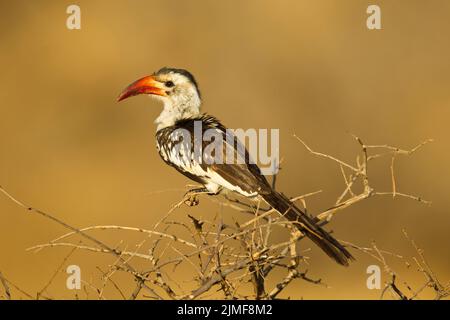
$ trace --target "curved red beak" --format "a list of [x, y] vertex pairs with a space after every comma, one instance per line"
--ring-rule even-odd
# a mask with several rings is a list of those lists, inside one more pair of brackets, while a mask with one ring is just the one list
[[151, 94], [163, 96], [166, 96], [166, 93], [164, 89], [164, 84], [158, 81], [152, 76], [146, 76], [134, 82], [124, 89], [122, 93], [118, 96], [117, 101], [121, 101], [129, 97], [141, 94]]

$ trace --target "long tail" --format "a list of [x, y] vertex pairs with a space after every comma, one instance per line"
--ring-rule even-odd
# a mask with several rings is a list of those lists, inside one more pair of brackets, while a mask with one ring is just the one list
[[274, 191], [269, 194], [261, 196], [275, 209], [281, 214], [289, 220], [294, 222], [298, 229], [314, 242], [317, 245], [330, 257], [340, 264], [348, 267], [350, 261], [354, 259], [352, 255], [334, 238], [317, 224], [314, 220], [293, 204], [287, 197], [280, 193]]

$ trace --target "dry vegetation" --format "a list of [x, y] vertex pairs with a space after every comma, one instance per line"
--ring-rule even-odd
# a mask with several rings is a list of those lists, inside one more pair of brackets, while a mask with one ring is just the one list
[[[189, 224], [172, 218], [174, 210], [183, 205], [185, 198], [177, 204], [150, 230], [139, 228], [107, 225], [76, 228], [62, 221], [53, 215], [25, 204], [0, 187], [0, 191], [18, 205], [31, 212], [42, 216], [59, 224], [69, 232], [48, 242], [27, 249], [33, 251], [60, 246], [72, 248], [43, 288], [33, 295], [18, 287], [5, 275], [0, 272], [0, 297], [7, 299], [23, 298], [34, 299], [55, 299], [59, 297], [49, 297], [47, 291], [58, 273], [62, 272], [75, 251], [89, 251], [99, 254], [105, 254], [113, 257], [112, 264], [98, 268], [98, 274], [93, 276], [101, 279], [101, 286], [83, 282], [85, 291], [92, 291], [97, 299], [105, 299], [105, 289], [116, 290], [118, 295], [124, 299], [189, 299], [212, 298], [237, 299], [276, 299], [291, 282], [297, 279], [325, 286], [321, 280], [309, 276], [307, 251], [300, 250], [298, 246], [302, 239], [302, 234], [274, 210], [227, 197], [215, 198], [225, 206], [230, 207], [239, 214], [246, 214], [250, 218], [244, 223], [225, 224], [219, 213], [210, 221], [189, 215]], [[324, 225], [336, 218], [336, 214], [358, 202], [375, 196], [406, 197], [429, 206], [429, 202], [417, 196], [403, 193], [397, 190], [395, 175], [395, 161], [397, 157], [411, 155], [432, 140], [425, 141], [409, 151], [387, 145], [366, 145], [359, 137], [354, 137], [361, 149], [357, 156], [354, 164], [347, 163], [327, 154], [314, 151], [298, 137], [294, 136], [311, 154], [335, 162], [342, 173], [345, 188], [331, 207], [315, 217]], [[380, 298], [385, 298], [388, 291], [393, 299], [418, 299], [425, 289], [434, 290], [436, 300], [446, 297], [450, 294], [449, 284], [442, 284], [432, 270], [419, 247], [404, 233], [418, 256], [413, 258], [413, 264], [424, 277], [423, 286], [413, 289], [404, 278], [399, 286], [400, 277], [389, 267], [386, 256], [407, 260], [401, 256], [379, 249], [374, 242], [370, 247], [363, 247], [343, 241], [346, 245], [371, 256], [382, 265], [389, 278]], [[392, 183], [392, 190], [378, 190], [372, 185], [368, 171], [374, 159], [387, 156], [391, 159], [389, 171]], [[112, 246], [101, 240], [103, 230], [114, 230], [121, 233], [121, 239], [126, 239], [126, 232], [140, 233], [142, 240], [133, 250], [127, 250], [125, 245]], [[126, 290], [115, 280], [117, 273], [126, 273], [135, 281], [134, 290]], [[182, 283], [174, 279], [178, 271], [184, 268], [194, 269], [191, 278]], [[318, 195], [319, 191], [291, 199], [306, 208], [308, 196]], [[272, 236], [277, 229], [285, 230], [286, 238], [282, 241], [275, 241]], [[170, 257], [168, 252], [176, 253], [176, 258]]]

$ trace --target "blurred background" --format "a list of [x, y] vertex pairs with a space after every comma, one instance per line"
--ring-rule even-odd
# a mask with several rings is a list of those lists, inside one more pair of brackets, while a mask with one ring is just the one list
[[[359, 148], [349, 133], [356, 134], [369, 144], [389, 144], [409, 149], [429, 137], [436, 140], [410, 157], [399, 158], [396, 164], [398, 191], [417, 195], [433, 202], [431, 207], [409, 199], [373, 198], [353, 206], [337, 216], [330, 226], [339, 238], [364, 246], [375, 240], [379, 247], [408, 257], [415, 253], [400, 231], [405, 228], [421, 247], [438, 277], [445, 283], [450, 279], [449, 223], [450, 155], [449, 143], [450, 95], [450, 2], [446, 0], [420, 1], [341, 1], [337, 0], [307, 1], [177, 1], [101, 0], [75, 1], [81, 8], [81, 30], [68, 30], [66, 9], [73, 1], [20, 0], [12, 2], [0, 1], [0, 185], [27, 204], [47, 211], [76, 227], [108, 224], [150, 228], [183, 196], [189, 181], [161, 161], [155, 149], [153, 121], [162, 109], [156, 101], [141, 96], [119, 104], [114, 100], [127, 84], [164, 66], [187, 68], [197, 77], [204, 99], [203, 110], [216, 116], [231, 128], [280, 128], [281, 156], [284, 160], [278, 180], [278, 189], [292, 196], [324, 190], [307, 201], [311, 213], [320, 212], [331, 206], [344, 187], [340, 171], [336, 164], [310, 155], [291, 135], [296, 134], [315, 149], [351, 162]], [[66, 232], [60, 225], [26, 212], [0, 194], [0, 270], [6, 278], [28, 292], [36, 292], [46, 284], [70, 248], [53, 248], [34, 253], [26, 251], [28, 247], [48, 241]], [[376, 299], [381, 290], [368, 290], [366, 268], [376, 261], [356, 251], [357, 262], [349, 268], [341, 268], [313, 247], [311, 254], [310, 275], [323, 279], [331, 288], [315, 286], [299, 280], [290, 285], [282, 297], [313, 299]], [[114, 258], [78, 251], [68, 261], [80, 266], [84, 281], [93, 281], [100, 276], [95, 267], [113, 263]], [[374, 188], [390, 192], [390, 158], [375, 163], [371, 173]], [[203, 217], [212, 217], [219, 207], [207, 199], [201, 200], [199, 207], [179, 209], [174, 216], [185, 221], [188, 212]], [[76, 293], [66, 289], [66, 274], [60, 274], [48, 290], [50, 297], [73, 299]], [[382, 14], [382, 30], [369, 31], [366, 26], [368, 4], [379, 4]], [[414, 286], [423, 283], [423, 275], [393, 259], [392, 267]], [[112, 246], [122, 240], [132, 248], [136, 243], [135, 235], [113, 232], [95, 233]]]

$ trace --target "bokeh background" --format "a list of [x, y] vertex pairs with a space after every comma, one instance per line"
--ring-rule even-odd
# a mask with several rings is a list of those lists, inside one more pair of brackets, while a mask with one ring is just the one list
[[[294, 132], [316, 149], [352, 162], [359, 147], [348, 133], [354, 133], [370, 144], [389, 144], [410, 148], [430, 137], [436, 141], [412, 156], [398, 159], [396, 170], [399, 191], [418, 195], [434, 202], [431, 207], [407, 199], [373, 198], [350, 208], [338, 216], [331, 225], [338, 237], [364, 246], [375, 240], [379, 247], [407, 256], [415, 253], [401, 234], [402, 227], [420, 244], [436, 274], [445, 282], [450, 279], [449, 223], [450, 157], [449, 145], [450, 93], [450, 2], [446, 0], [420, 1], [341, 1], [337, 0], [307, 1], [173, 1], [106, 1], [94, 0], [84, 1], [0, 1], [0, 185], [26, 203], [50, 212], [76, 227], [110, 224], [151, 228], [183, 194], [189, 181], [161, 162], [154, 146], [154, 120], [162, 107], [155, 101], [142, 96], [119, 104], [114, 99], [127, 84], [164, 66], [187, 68], [196, 76], [204, 97], [204, 110], [215, 115], [231, 128], [280, 128], [281, 154], [284, 160], [278, 183], [279, 189], [292, 196], [323, 189], [321, 194], [310, 199], [308, 204], [312, 212], [322, 211], [332, 204], [344, 187], [339, 168], [333, 163], [313, 157], [291, 136]], [[7, 279], [29, 292], [36, 292], [45, 285], [69, 249], [54, 248], [35, 253], [27, 252], [26, 248], [52, 239], [66, 231], [60, 226], [23, 210], [0, 195], [0, 270]], [[375, 261], [355, 251], [358, 261], [349, 268], [340, 268], [313, 247], [310, 275], [322, 278], [331, 288], [310, 285], [302, 281], [293, 282], [283, 296], [311, 299], [371, 299], [380, 297], [380, 290], [368, 290], [366, 286], [366, 268]], [[78, 251], [69, 261], [81, 267], [84, 280], [93, 281], [100, 276], [94, 267], [114, 262], [112, 258]], [[389, 159], [380, 160], [371, 172], [375, 186], [382, 190], [390, 191]], [[217, 204], [204, 199], [197, 208], [177, 210], [176, 217], [184, 220], [187, 212], [210, 218], [218, 208]], [[66, 28], [66, 7], [74, 2], [81, 7], [82, 29], [71, 31]], [[371, 31], [366, 28], [367, 5], [379, 4], [382, 11], [382, 30]], [[76, 293], [65, 288], [66, 275], [60, 274], [47, 292], [51, 297], [72, 299]], [[414, 285], [422, 284], [424, 276], [394, 259], [391, 266]], [[122, 240], [132, 247], [137, 241], [124, 233], [107, 232], [97, 234], [112, 246]]]

